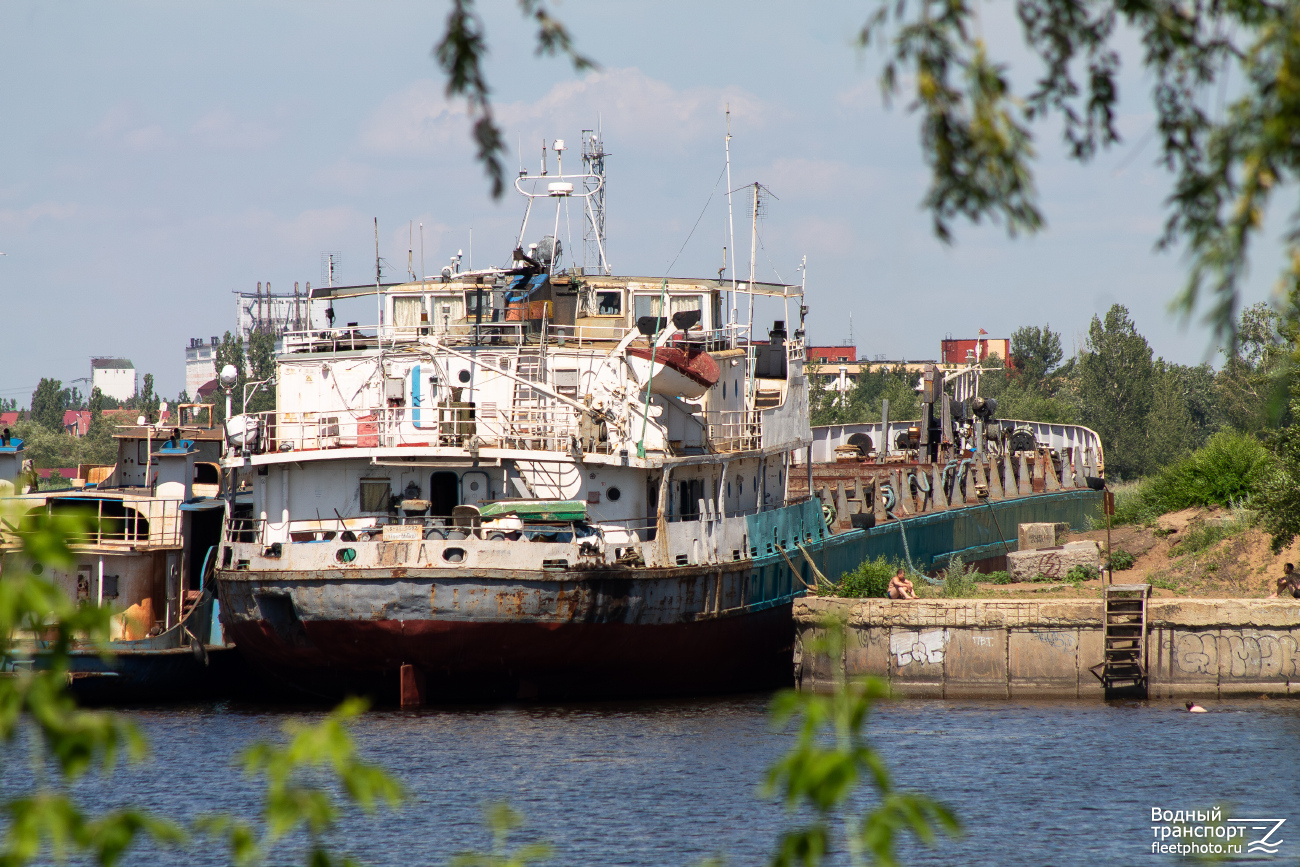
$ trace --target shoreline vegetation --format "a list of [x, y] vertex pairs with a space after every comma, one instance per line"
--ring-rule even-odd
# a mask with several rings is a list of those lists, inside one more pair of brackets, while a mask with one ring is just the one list
[[[1018, 328], [1012, 335], [1010, 364], [991, 358], [980, 392], [998, 398], [1000, 417], [1085, 424], [1099, 432], [1105, 452], [1107, 475], [1115, 500], [1110, 553], [1115, 583], [1150, 583], [1156, 596], [1263, 598], [1272, 593], [1286, 561], [1300, 564], [1300, 382], [1296, 377], [1297, 335], [1291, 327], [1300, 290], [1289, 299], [1286, 317], [1264, 303], [1246, 309], [1237, 324], [1239, 339], [1216, 372], [1208, 363], [1192, 368], [1157, 360], [1121, 304], [1095, 319], [1077, 356], [1061, 364], [1060, 336], [1047, 327]], [[1102, 575], [1079, 567], [1066, 578], [1014, 583], [1006, 572], [982, 573], [955, 560], [946, 569], [925, 579], [912, 575], [919, 598], [1076, 598], [1101, 596]], [[848, 423], [878, 419], [881, 398], [891, 399], [891, 416], [904, 417], [911, 406], [907, 371], [880, 366], [865, 372], [848, 394], [822, 391], [814, 404], [815, 421]], [[832, 595], [848, 598], [883, 597], [890, 576], [903, 564], [880, 560], [867, 562], [842, 577]], [[1098, 517], [1089, 531], [1071, 537], [1107, 543], [1104, 518]]]
[[[1288, 500], [1277, 501], [1272, 491], [1291, 490], [1290, 474], [1284, 462], [1259, 439], [1234, 432], [1224, 432], [1211, 437], [1204, 447], [1143, 480], [1115, 485], [1116, 509], [1110, 533], [1115, 583], [1150, 583], [1154, 596], [1265, 598], [1272, 592], [1286, 562], [1300, 563], [1300, 545], [1292, 535], [1272, 531], [1280, 522], [1274, 511], [1290, 509]], [[933, 576], [937, 583], [913, 578], [919, 598], [1085, 598], [1101, 596], [1102, 576], [1082, 569], [1062, 579], [1012, 583], [1007, 572], [980, 572], [957, 561]], [[889, 578], [902, 564], [879, 557], [844, 575], [832, 595], [844, 598], [884, 597]], [[1106, 546], [1105, 519], [1095, 519], [1092, 530], [1071, 534], [1072, 540], [1094, 540]]]

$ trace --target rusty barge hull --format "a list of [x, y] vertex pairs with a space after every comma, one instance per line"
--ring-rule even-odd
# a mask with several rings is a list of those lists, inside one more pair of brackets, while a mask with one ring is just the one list
[[735, 569], [608, 570], [590, 574], [529, 572], [448, 575], [445, 570], [368, 570], [338, 578], [325, 573], [221, 574], [223, 620], [238, 649], [255, 665], [299, 692], [327, 699], [360, 692], [388, 702], [398, 697], [401, 666], [412, 666], [425, 686], [425, 701], [492, 700], [667, 696], [760, 690], [790, 685], [793, 679], [792, 599], [803, 587], [780, 560], [756, 568], [751, 562]]

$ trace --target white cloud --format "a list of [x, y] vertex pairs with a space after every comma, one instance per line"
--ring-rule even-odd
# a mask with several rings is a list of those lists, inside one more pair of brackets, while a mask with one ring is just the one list
[[258, 149], [274, 143], [280, 138], [280, 132], [271, 126], [248, 120], [239, 118], [230, 109], [222, 107], [212, 110], [201, 116], [192, 126], [190, 132], [205, 144], [220, 148], [243, 149]]
[[[777, 109], [743, 89], [700, 86], [680, 89], [652, 78], [635, 68], [602, 70], [557, 85], [536, 101], [495, 104], [494, 111], [508, 142], [520, 136], [527, 144], [525, 152], [536, 156], [539, 140], [569, 137], [583, 127], [591, 127], [598, 120], [621, 141], [640, 144], [663, 150], [679, 150], [713, 134], [721, 139], [725, 107], [729, 104], [735, 120], [752, 128], [767, 125], [777, 120]], [[369, 119], [361, 135], [362, 146], [373, 153], [389, 155], [431, 155], [453, 142], [457, 153], [465, 151], [461, 143], [468, 134], [468, 121], [461, 103], [446, 100], [442, 83], [424, 79], [385, 99]]]
[[46, 202], [19, 209], [0, 209], [0, 229], [15, 232], [26, 230], [33, 224], [41, 220], [67, 220], [79, 213], [78, 205], [53, 202]]
[[113, 145], [137, 152], [152, 152], [168, 147], [174, 142], [160, 124], [143, 121], [141, 108], [134, 103], [120, 103], [109, 110], [90, 131], [91, 138], [102, 143]]
[[362, 145], [368, 151], [386, 155], [428, 154], [439, 146], [444, 146], [451, 141], [453, 135], [462, 136], [468, 128], [463, 108], [456, 108], [445, 99], [443, 84], [427, 79], [414, 82], [404, 90], [385, 98], [371, 116], [361, 134]]
[[844, 161], [798, 157], [782, 157], [774, 160], [756, 172], [764, 185], [783, 200], [795, 201], [818, 197], [841, 199], [854, 195], [863, 194], [878, 186], [878, 171], [869, 166], [853, 166]]
[[565, 129], [594, 125], [598, 115], [606, 128], [615, 131], [619, 139], [640, 142], [656, 148], [673, 149], [711, 135], [721, 138], [724, 128], [724, 112], [729, 104], [734, 118], [748, 126], [763, 126], [774, 120], [775, 109], [752, 94], [735, 87], [720, 88], [703, 86], [679, 89], [648, 76], [635, 68], [597, 70], [580, 79], [561, 82], [537, 102], [504, 104], [499, 110], [504, 123], [510, 130], [554, 137]]
[[378, 175], [377, 170], [369, 164], [344, 158], [325, 166], [311, 174], [312, 182], [324, 188], [354, 195], [363, 194], [373, 189]]
[[353, 208], [340, 206], [330, 208], [308, 209], [289, 216], [263, 209], [248, 210], [222, 222], [261, 238], [273, 238], [277, 245], [294, 248], [319, 249], [333, 249], [338, 247], [339, 239], [355, 237], [369, 224], [369, 218]]

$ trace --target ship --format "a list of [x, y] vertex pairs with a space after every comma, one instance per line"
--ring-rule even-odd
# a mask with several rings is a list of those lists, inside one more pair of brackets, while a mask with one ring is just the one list
[[[14, 568], [34, 568], [21, 560], [21, 533], [52, 514], [77, 513], [88, 519], [84, 531], [68, 541], [74, 561], [66, 567], [47, 569], [36, 563], [41, 575], [79, 603], [110, 607], [113, 612], [107, 643], [74, 642], [67, 660], [70, 690], [82, 701], [113, 702], [223, 696], [248, 675], [234, 647], [223, 637], [213, 579], [225, 507], [218, 462], [224, 435], [214, 424], [211, 404], [185, 404], [174, 409], [185, 424], [145, 423], [117, 428], [117, 462], [107, 467], [85, 467], [77, 488], [33, 490], [34, 474], [26, 470], [26, 444], [17, 436], [0, 437], [0, 492], [16, 521], [0, 526], [0, 576]], [[12, 653], [0, 663], [4, 670], [42, 669], [48, 662], [41, 636], [31, 635], [16, 643]]]
[[[831, 515], [833, 493], [816, 491], [805, 336], [806, 285], [731, 279], [616, 276], [608, 266], [597, 205], [604, 184], [603, 161], [585, 159], [582, 173], [521, 173], [514, 184], [527, 206], [506, 266], [463, 270], [458, 256], [437, 277], [361, 285], [316, 287], [312, 299], [328, 302], [330, 326], [285, 332], [276, 360], [275, 409], [226, 420], [225, 490], [245, 492], [230, 502], [216, 572], [222, 627], [247, 661], [288, 691], [328, 700], [356, 692], [403, 704], [688, 695], [767, 689], [790, 684], [794, 676], [793, 600], [867, 557], [886, 526], [855, 526], [848, 506]], [[925, 411], [949, 432], [910, 457], [916, 466], [951, 460], [976, 440], [943, 412], [938, 387]], [[594, 265], [567, 266], [558, 230], [570, 207], [581, 208], [594, 242]], [[332, 304], [348, 299], [377, 311], [373, 324], [335, 327]], [[974, 459], [963, 456], [940, 484], [975, 496]], [[962, 520], [949, 495], [940, 520]], [[782, 315], [757, 322], [754, 301]], [[884, 492], [884, 463], [867, 499]]]

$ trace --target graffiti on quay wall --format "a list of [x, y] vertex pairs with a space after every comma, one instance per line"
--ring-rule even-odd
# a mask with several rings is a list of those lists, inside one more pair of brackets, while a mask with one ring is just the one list
[[1178, 671], [1190, 675], [1217, 675], [1221, 677], [1250, 679], [1261, 678], [1297, 678], [1297, 663], [1300, 659], [1300, 644], [1291, 634], [1260, 633], [1254, 630], [1217, 630], [1204, 633], [1181, 633], [1176, 635], [1174, 650], [1174, 662]]
[[890, 638], [890, 652], [895, 657], [897, 666], [900, 668], [914, 662], [922, 664], [942, 664], [950, 635], [948, 629], [934, 629], [918, 632], [901, 630], [892, 632]]

